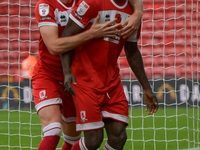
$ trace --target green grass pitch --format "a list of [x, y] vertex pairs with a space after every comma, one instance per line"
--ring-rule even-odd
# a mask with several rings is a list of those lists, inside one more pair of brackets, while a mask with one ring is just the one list
[[[171, 108], [159, 108], [158, 112], [154, 115], [147, 115], [144, 109], [138, 108], [134, 108], [130, 109], [130, 121], [127, 130], [128, 139], [123, 150], [165, 150], [190, 149], [195, 148], [195, 150], [200, 149], [200, 108], [190, 108], [186, 109], [185, 107], [173, 107]], [[31, 111], [23, 110], [19, 111], [15, 110], [6, 111], [4, 110], [0, 110], [0, 150], [25, 150], [36, 149], [40, 142], [42, 138], [42, 134], [40, 122], [37, 115], [35, 111]], [[61, 149], [63, 140], [62, 137], [57, 148]], [[106, 141], [106, 133], [105, 138], [99, 150], [102, 150], [104, 145]]]

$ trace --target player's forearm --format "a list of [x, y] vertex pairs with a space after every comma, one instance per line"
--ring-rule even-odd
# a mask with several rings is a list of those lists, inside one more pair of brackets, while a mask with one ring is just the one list
[[148, 90], [151, 89], [150, 85], [148, 81], [148, 79], [145, 72], [142, 58], [141, 54], [137, 46], [138, 45], [126, 44], [125, 47], [126, 56], [129, 64], [131, 68], [138, 80], [142, 86], [144, 90]]
[[142, 18], [143, 12], [143, 4], [142, 0], [129, 0], [129, 2], [134, 10], [134, 14], [135, 13], [141, 16]]
[[[92, 39], [93, 37], [94, 36], [90, 33], [89, 29], [88, 31], [86, 31], [76, 35], [68, 37], [61, 37], [56, 40], [51, 49], [51, 54], [56, 55], [64, 53], [74, 49], [75, 48], [88, 41]], [[66, 35], [61, 35], [64, 36]]]
[[64, 75], [71, 73], [72, 56], [73, 52], [73, 51], [70, 51], [60, 54], [61, 62], [62, 62], [63, 72]]

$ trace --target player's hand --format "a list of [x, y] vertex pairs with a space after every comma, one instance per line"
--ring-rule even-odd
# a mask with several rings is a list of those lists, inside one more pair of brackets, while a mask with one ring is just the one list
[[113, 25], [113, 24], [117, 19], [118, 18], [113, 19], [113, 20], [102, 23], [99, 23], [100, 15], [101, 14], [98, 14], [93, 24], [90, 29], [91, 30], [93, 31], [94, 38], [106, 37], [110, 37], [114, 38], [116, 35], [116, 34], [120, 33], [120, 29], [119, 31], [117, 28], [122, 26], [121, 23], [118, 23]]
[[65, 90], [67, 90], [70, 94], [75, 95], [76, 95], [74, 90], [73, 89], [71, 85], [71, 83], [76, 84], [76, 80], [74, 75], [71, 73], [67, 74], [65, 74], [65, 78], [64, 82]]
[[158, 102], [156, 97], [151, 90], [144, 90], [143, 92], [145, 101], [146, 103], [146, 112], [149, 110], [148, 114], [150, 115], [154, 113], [158, 110]]
[[129, 37], [130, 36], [135, 32], [137, 31], [141, 24], [142, 14], [136, 13], [133, 14], [122, 23], [123, 28], [121, 30], [122, 33], [121, 34], [122, 37], [125, 38]]

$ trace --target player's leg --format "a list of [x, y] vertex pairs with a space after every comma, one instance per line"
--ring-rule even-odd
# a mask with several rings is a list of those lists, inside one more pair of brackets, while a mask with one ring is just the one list
[[60, 139], [61, 131], [61, 122], [62, 122], [60, 109], [60, 105], [53, 105], [42, 108], [38, 112], [38, 113], [43, 129], [44, 136], [38, 148], [38, 150], [42, 150], [46, 149], [51, 150], [55, 150], [57, 146]]
[[76, 132], [76, 123], [67, 123], [63, 121], [62, 125], [63, 127], [63, 134], [64, 142], [62, 148], [62, 150], [71, 150], [72, 146], [81, 138], [81, 132]]
[[84, 131], [84, 138], [82, 138], [77, 142], [73, 145], [72, 150], [79, 150], [83, 149], [87, 150], [87, 149], [91, 150], [95, 150], [99, 148], [102, 142], [103, 138], [103, 131], [104, 123], [103, 123], [100, 109], [101, 107], [101, 101], [99, 100], [101, 96], [99, 97], [98, 98], [97, 94], [92, 91], [88, 89], [85, 89], [81, 87], [78, 87], [74, 85], [73, 87], [74, 91], [75, 89], [76, 95], [74, 98], [74, 103], [76, 107], [76, 116], [77, 118], [76, 123], [77, 131]]
[[67, 92], [63, 90], [63, 92], [61, 89], [62, 93], [62, 98], [63, 102], [61, 111], [62, 113], [62, 120], [63, 134], [64, 142], [62, 148], [62, 150], [70, 150], [73, 145], [81, 138], [81, 132], [76, 132], [76, 112], [73, 100], [71, 95]]
[[126, 127], [128, 124], [128, 102], [126, 99], [123, 88], [122, 83], [121, 83], [113, 89], [113, 90], [108, 93], [107, 92], [107, 97], [105, 98], [104, 105], [101, 112], [105, 122], [104, 122], [108, 137], [108, 141], [106, 144], [104, 149], [107, 150], [111, 150], [115, 149], [119, 150], [123, 149], [127, 136], [126, 135]]
[[95, 130], [85, 131], [84, 132], [84, 138], [82, 138], [77, 142], [73, 145], [72, 150], [83, 150], [81, 149], [88, 150], [95, 150], [99, 148], [103, 140], [103, 129], [93, 129]]
[[104, 149], [107, 150], [115, 149], [120, 150], [122, 150], [126, 141], [127, 138], [126, 129], [127, 124], [117, 121], [110, 119], [104, 119], [106, 132], [107, 132], [108, 140], [106, 144]]
[[41, 74], [32, 78], [33, 93], [34, 97], [35, 106], [43, 128], [44, 137], [41, 142], [38, 148], [40, 150], [48, 149], [49, 150], [55, 150], [59, 141], [61, 133], [61, 125], [62, 121], [60, 107], [61, 109], [62, 100], [60, 97], [60, 91], [58, 87], [60, 86], [58, 82], [52, 78], [49, 77]]
[[85, 143], [86, 147], [90, 150], [95, 150], [99, 148], [103, 140], [103, 129], [95, 129], [97, 130], [85, 131], [84, 133]]

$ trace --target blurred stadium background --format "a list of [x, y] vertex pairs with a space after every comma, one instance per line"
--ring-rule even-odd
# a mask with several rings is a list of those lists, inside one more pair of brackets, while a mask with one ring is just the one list
[[[124, 149], [127, 150], [180, 150], [200, 150], [200, 87], [199, 83], [200, 79], [200, 54], [199, 50], [200, 34], [200, 0], [143, 0], [144, 8], [144, 12], [142, 24], [141, 37], [139, 41], [139, 47], [143, 57], [145, 69], [153, 89], [158, 98], [160, 107], [158, 112], [150, 117], [145, 111], [145, 104], [143, 99], [142, 90], [134, 75], [131, 71], [126, 60], [123, 50], [118, 60], [125, 92], [130, 106], [130, 123], [127, 129], [128, 139]], [[33, 53], [38, 53], [38, 41], [39, 35], [38, 28], [36, 23], [34, 11], [37, 0], [1, 0], [0, 3], [0, 97], [0, 150], [23, 150], [36, 149], [42, 137], [41, 126], [34, 107], [30, 78], [26, 79], [22, 72], [22, 65], [24, 60]], [[61, 149], [63, 139], [61, 139], [57, 149]], [[104, 141], [106, 141], [106, 134]]]

